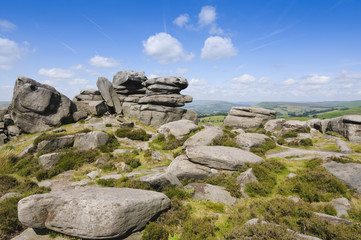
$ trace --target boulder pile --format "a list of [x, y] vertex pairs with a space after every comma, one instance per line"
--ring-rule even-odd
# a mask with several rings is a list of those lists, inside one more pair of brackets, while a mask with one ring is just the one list
[[233, 108], [229, 111], [228, 115], [224, 121], [223, 126], [227, 126], [240, 128], [247, 129], [260, 128], [266, 121], [277, 118], [276, 117], [276, 112], [274, 111], [262, 108], [246, 107], [231, 107]]
[[80, 93], [73, 98], [73, 101], [77, 107], [78, 111], [83, 111], [87, 113], [88, 114], [99, 116], [103, 115], [104, 113], [108, 111], [107, 107], [103, 98], [98, 90], [81, 90]]

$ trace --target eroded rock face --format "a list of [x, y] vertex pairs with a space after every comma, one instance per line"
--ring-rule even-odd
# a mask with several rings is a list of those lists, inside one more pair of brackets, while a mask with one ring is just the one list
[[269, 120], [277, 118], [276, 117], [276, 112], [271, 110], [261, 108], [247, 107], [232, 107], [232, 108], [228, 114], [228, 115], [224, 121], [223, 126], [228, 126], [246, 129], [251, 129], [260, 127], [263, 123]]
[[72, 114], [76, 111], [76, 108], [72, 101], [60, 93], [54, 88], [48, 85], [42, 84], [32, 79], [20, 76], [17, 80], [15, 84], [12, 102], [10, 107], [11, 116], [15, 123], [23, 132], [30, 133], [46, 131], [59, 126], [72, 122], [73, 120]]
[[186, 149], [186, 155], [189, 159], [191, 161], [195, 163], [207, 166], [213, 168], [223, 170], [233, 170], [233, 171], [238, 169], [242, 166], [247, 163], [260, 163], [264, 161], [262, 158], [252, 153], [237, 148], [221, 146], [194, 146]]
[[344, 115], [346, 116], [330, 119], [328, 125], [328, 130], [338, 133], [343, 136], [347, 138], [350, 142], [355, 143], [361, 143], [361, 116], [357, 115]]
[[126, 188], [95, 188], [85, 187], [85, 188], [67, 191], [33, 195], [19, 201], [18, 208], [18, 213], [19, 221], [24, 225], [30, 227], [43, 229], [45, 228], [72, 236], [89, 239], [104, 239], [120, 237], [143, 228], [153, 217], [170, 207], [170, 200], [164, 194], [156, 192]]

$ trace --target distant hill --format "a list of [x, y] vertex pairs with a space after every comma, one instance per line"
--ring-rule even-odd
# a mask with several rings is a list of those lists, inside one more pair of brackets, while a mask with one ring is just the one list
[[213, 100], [195, 100], [191, 103], [186, 104], [183, 108], [192, 110], [196, 112], [200, 116], [214, 115], [219, 114], [228, 113], [231, 108], [235, 106], [249, 106], [253, 103], [233, 103], [225, 101]]
[[7, 101], [0, 101], [0, 107], [5, 107], [9, 106], [11, 102]]
[[305, 103], [285, 102], [262, 102], [253, 106], [274, 110], [277, 112], [277, 116], [283, 118], [297, 117], [314, 118], [320, 118], [322, 119], [327, 118], [331, 118], [345, 115], [350, 114], [361, 115], [361, 100], [356, 101], [352, 101], [346, 102], [338, 101], [316, 102]]

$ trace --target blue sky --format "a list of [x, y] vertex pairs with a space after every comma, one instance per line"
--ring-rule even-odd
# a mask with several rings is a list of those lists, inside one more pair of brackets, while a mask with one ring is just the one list
[[34, 1], [2, 0], [0, 10], [0, 101], [11, 100], [13, 88], [17, 76], [22, 75], [53, 86], [72, 99], [81, 89], [96, 88], [96, 81], [99, 76], [106, 76], [110, 81], [115, 73], [122, 70], [145, 71], [148, 77], [178, 75], [188, 79], [190, 86], [182, 92], [198, 99], [226, 100], [236, 102], [261, 101], [304, 101], [355, 100], [361, 99], [361, 0], [276, 0], [272, 1], [250, 0], [216, 0], [198, 1], [194, 0], [132, 1], [58, 0]]

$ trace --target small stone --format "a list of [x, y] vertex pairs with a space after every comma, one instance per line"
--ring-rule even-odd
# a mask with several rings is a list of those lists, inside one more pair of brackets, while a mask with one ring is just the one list
[[331, 203], [336, 210], [337, 214], [337, 217], [341, 217], [343, 216], [348, 217], [348, 213], [347, 211], [352, 208], [352, 204], [349, 201], [349, 200], [343, 197], [344, 198], [337, 198], [332, 200]]
[[38, 158], [39, 162], [40, 165], [46, 169], [50, 169], [54, 167], [57, 163], [61, 155], [61, 153], [49, 153], [51, 154], [46, 154], [42, 155]]
[[289, 173], [287, 177], [288, 178], [290, 179], [295, 177], [298, 176], [294, 173]]
[[87, 174], [87, 176], [92, 180], [96, 178], [99, 174], [99, 172], [97, 171], [93, 171]]

